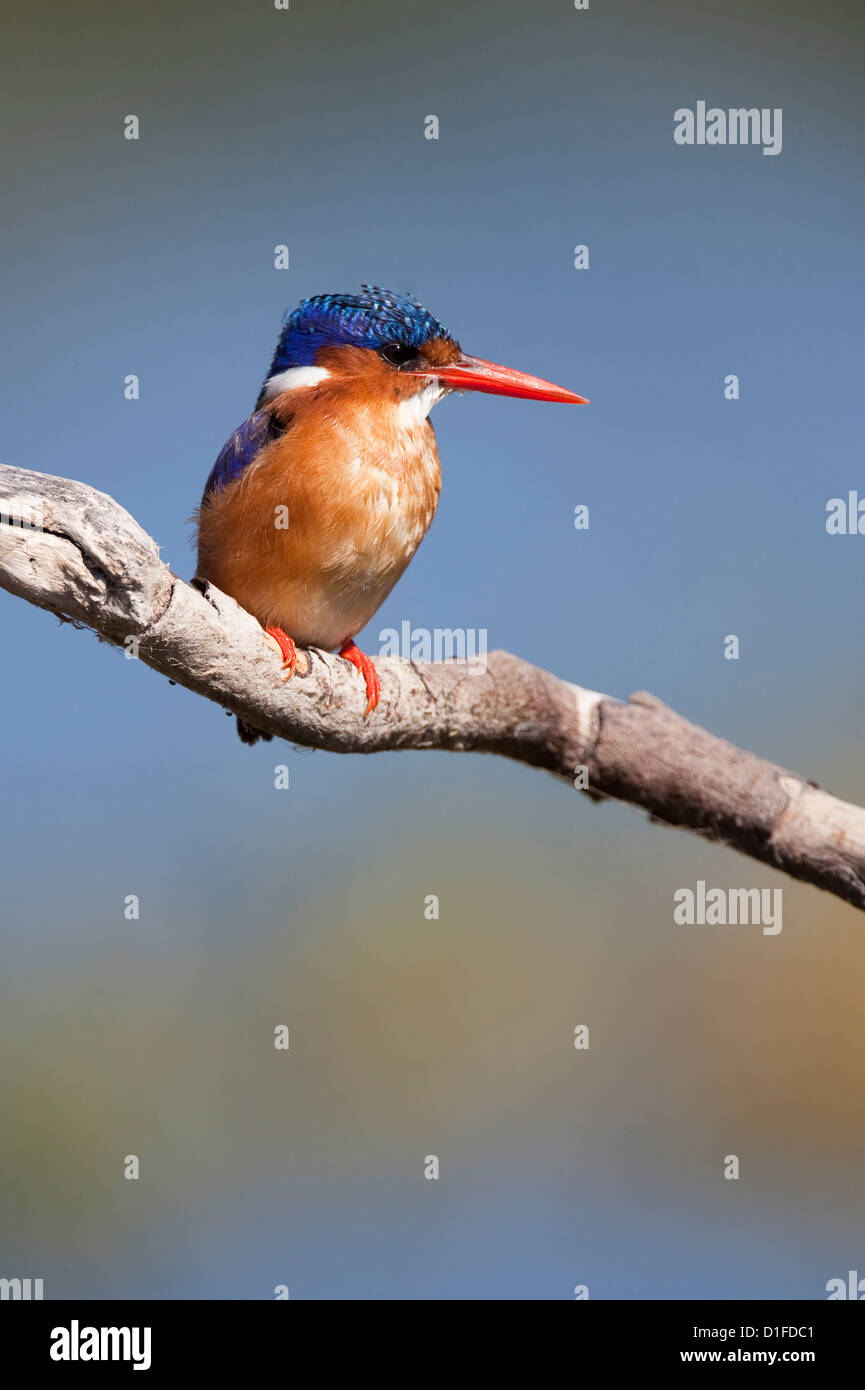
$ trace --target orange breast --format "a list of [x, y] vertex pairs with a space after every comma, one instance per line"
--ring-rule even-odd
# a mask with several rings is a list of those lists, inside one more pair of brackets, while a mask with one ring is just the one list
[[413, 556], [435, 514], [440, 488], [440, 468], [433, 429], [419, 411], [397, 400], [374, 401], [323, 386], [311, 392], [294, 392], [288, 406], [293, 418], [285, 434], [270, 443], [238, 479], [205, 500], [200, 513], [198, 574], [235, 598], [265, 626], [279, 625], [300, 644], [332, 649], [359, 632], [377, 610]]

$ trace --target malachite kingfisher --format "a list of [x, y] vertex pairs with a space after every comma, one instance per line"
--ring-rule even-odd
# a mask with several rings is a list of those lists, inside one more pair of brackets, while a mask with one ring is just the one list
[[[442, 481], [435, 437], [428, 415], [435, 403], [454, 390], [471, 390], [546, 401], [586, 404], [585, 398], [536, 377], [465, 354], [448, 330], [412, 297], [364, 284], [358, 294], [325, 294], [305, 299], [286, 315], [271, 366], [251, 416], [231, 435], [210, 472], [198, 514], [198, 579], [212, 582], [257, 618], [288, 679], [295, 669], [296, 645], [338, 650], [364, 676], [368, 715], [379, 701], [380, 687], [375, 665], [353, 640], [379, 608], [407, 566], [433, 520]], [[242, 738], [254, 733], [239, 725]]]

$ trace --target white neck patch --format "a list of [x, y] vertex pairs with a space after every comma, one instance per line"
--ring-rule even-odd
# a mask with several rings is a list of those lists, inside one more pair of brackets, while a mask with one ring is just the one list
[[265, 400], [270, 400], [283, 392], [316, 385], [330, 377], [331, 373], [326, 368], [313, 366], [303, 366], [290, 368], [269, 378], [265, 384], [263, 395]]
[[437, 381], [432, 381], [412, 396], [399, 402], [397, 409], [397, 416], [400, 427], [409, 428], [416, 426], [425, 420], [433, 407], [446, 393], [447, 389]]

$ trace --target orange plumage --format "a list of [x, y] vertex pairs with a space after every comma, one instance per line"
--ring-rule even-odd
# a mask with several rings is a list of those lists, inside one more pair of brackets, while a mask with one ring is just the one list
[[266, 627], [277, 625], [302, 645], [335, 648], [356, 635], [375, 613], [412, 558], [435, 514], [442, 480], [433, 426], [409, 404], [418, 394], [418, 381], [394, 372], [370, 350], [342, 346], [321, 352], [318, 361], [333, 374], [319, 384], [302, 386], [275, 396], [269, 408], [286, 431], [270, 442], [236, 480], [205, 498], [198, 516], [198, 574], [231, 595]]
[[378, 702], [380, 687], [374, 665], [352, 641], [376, 612], [412, 558], [435, 514], [441, 485], [439, 459], [428, 411], [450, 390], [469, 389], [546, 400], [582, 402], [574, 393], [518, 371], [465, 355], [445, 328], [411, 297], [364, 285], [359, 294], [316, 295], [289, 313], [254, 414], [230, 438], [212, 470], [198, 516], [198, 575], [229, 594], [259, 620], [290, 677], [295, 667], [295, 643], [329, 649], [337, 647], [365, 678], [368, 714]]

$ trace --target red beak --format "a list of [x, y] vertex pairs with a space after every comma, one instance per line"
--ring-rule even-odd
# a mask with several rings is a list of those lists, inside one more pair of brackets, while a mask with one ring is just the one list
[[557, 385], [513, 369], [464, 354], [457, 362], [425, 371], [406, 372], [405, 375], [433, 376], [443, 383], [455, 389], [473, 390], [495, 394], [555, 402], [585, 404], [589, 403], [587, 399]]

